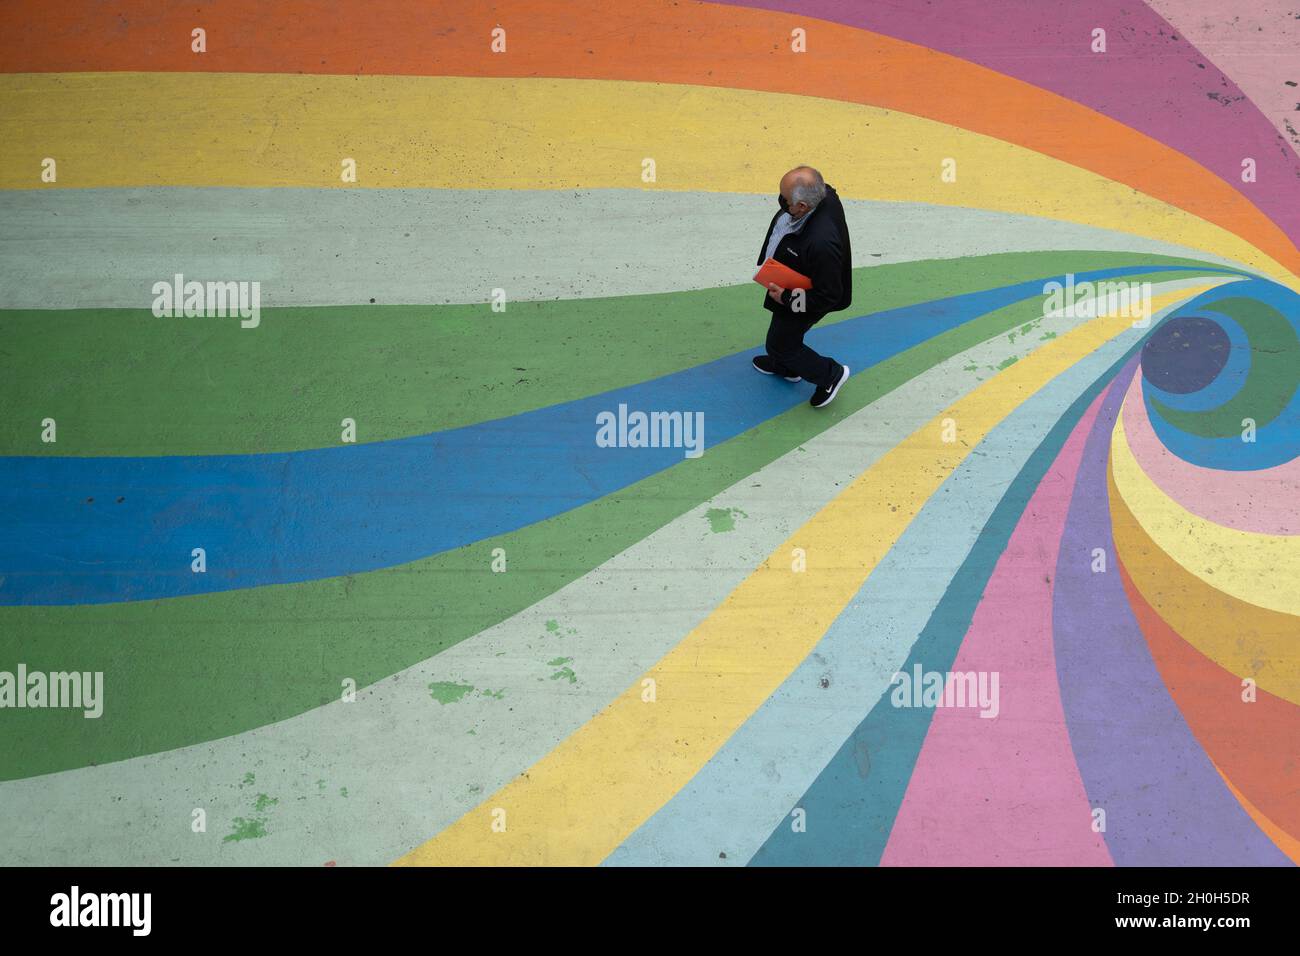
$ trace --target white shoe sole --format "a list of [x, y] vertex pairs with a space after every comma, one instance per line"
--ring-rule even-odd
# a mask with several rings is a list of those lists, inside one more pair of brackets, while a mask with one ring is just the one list
[[[751, 365], [754, 369], [762, 374], [771, 376], [777, 374], [774, 372], [769, 372], [762, 369], [755, 365], [751, 361]], [[780, 376], [789, 382], [796, 383], [802, 381], [801, 375], [792, 377]]]
[[813, 408], [824, 408], [832, 402], [849, 376], [850, 370], [848, 366], [844, 364], [842, 374], [839, 380], [831, 391], [825, 402], [819, 405], [814, 405]]

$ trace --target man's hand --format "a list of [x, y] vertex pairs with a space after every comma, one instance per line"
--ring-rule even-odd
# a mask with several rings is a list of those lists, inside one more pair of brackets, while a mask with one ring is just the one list
[[785, 290], [776, 283], [768, 283], [768, 295], [772, 298], [780, 305]]

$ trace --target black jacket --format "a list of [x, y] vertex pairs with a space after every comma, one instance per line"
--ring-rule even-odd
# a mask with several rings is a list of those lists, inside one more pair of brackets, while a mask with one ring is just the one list
[[[852, 302], [852, 283], [850, 238], [842, 204], [833, 188], [827, 184], [825, 197], [815, 210], [807, 214], [809, 220], [800, 232], [783, 237], [774, 252], [773, 258], [809, 278], [813, 285], [805, 294], [805, 309], [802, 313], [790, 310], [793, 290], [785, 290], [780, 306], [764, 291], [764, 309], [806, 321], [820, 320], [825, 314], [847, 308]], [[782, 214], [779, 210], [772, 218], [759, 251], [757, 266], [765, 262], [765, 252], [777, 219]]]

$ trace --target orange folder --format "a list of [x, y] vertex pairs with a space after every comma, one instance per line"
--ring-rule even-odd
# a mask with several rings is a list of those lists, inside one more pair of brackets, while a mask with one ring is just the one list
[[784, 289], [811, 289], [812, 284], [809, 278], [772, 258], [768, 258], [759, 269], [754, 277], [754, 281], [765, 287], [770, 283], [775, 283]]

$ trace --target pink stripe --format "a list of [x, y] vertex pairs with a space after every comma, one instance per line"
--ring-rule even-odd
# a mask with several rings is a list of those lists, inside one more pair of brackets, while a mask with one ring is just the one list
[[1076, 427], [1029, 502], [996, 567], [954, 663], [953, 671], [999, 672], [999, 712], [996, 718], [980, 718], [978, 708], [937, 708], [880, 864], [884, 865], [1106, 866], [1113, 863], [1101, 835], [1090, 829], [1090, 809], [1070, 744], [1058, 687], [1052, 628], [1052, 579], [1074, 482], [1086, 439], [1103, 399], [1099, 395]]
[[1273, 4], [1265, 0], [1227, 5], [1220, 0], [1148, 0], [1148, 4], [1238, 85], [1296, 151], [1300, 153], [1300, 118], [1295, 114], [1300, 107], [1300, 88], [1287, 86], [1284, 81], [1300, 82], [1300, 12], [1291, 4]]
[[1141, 376], [1135, 376], [1125, 398], [1122, 420], [1130, 447], [1141, 468], [1157, 487], [1186, 510], [1214, 523], [1239, 530], [1274, 535], [1292, 535], [1300, 533], [1300, 520], [1294, 504], [1300, 499], [1300, 458], [1263, 470], [1225, 472], [1201, 467], [1185, 461], [1167, 449], [1154, 431], [1141, 392]]

